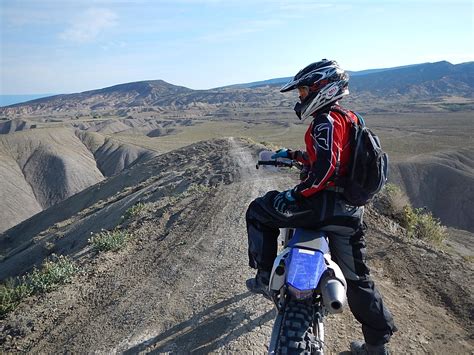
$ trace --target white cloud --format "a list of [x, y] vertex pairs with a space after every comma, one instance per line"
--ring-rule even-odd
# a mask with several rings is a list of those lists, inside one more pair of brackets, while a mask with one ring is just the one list
[[76, 17], [70, 27], [60, 34], [60, 38], [64, 40], [81, 43], [93, 41], [95, 39], [103, 32], [107, 29], [116, 25], [118, 17], [116, 13], [108, 9], [102, 8], [90, 8], [83, 13]]

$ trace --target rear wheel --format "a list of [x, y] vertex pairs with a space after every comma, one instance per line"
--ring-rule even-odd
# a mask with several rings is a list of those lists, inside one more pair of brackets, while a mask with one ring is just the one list
[[290, 300], [286, 306], [282, 318], [280, 332], [275, 346], [277, 354], [322, 354], [322, 347], [317, 335], [322, 332], [322, 323], [318, 324], [318, 329], [315, 334], [313, 330], [313, 307], [310, 301], [304, 301]]

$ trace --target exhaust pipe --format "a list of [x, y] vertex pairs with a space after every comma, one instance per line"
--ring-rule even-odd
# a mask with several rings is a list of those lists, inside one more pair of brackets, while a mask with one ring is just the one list
[[321, 291], [324, 304], [329, 313], [333, 314], [338, 313], [342, 313], [344, 307], [347, 301], [346, 294], [346, 289], [343, 283], [337, 278], [328, 275], [323, 278], [321, 282]]
[[333, 261], [328, 253], [325, 255], [326, 263], [328, 267], [320, 282], [320, 287], [324, 305], [329, 313], [342, 313], [344, 307], [347, 303], [347, 298], [346, 294], [347, 288], [347, 284], [344, 276], [339, 266]]

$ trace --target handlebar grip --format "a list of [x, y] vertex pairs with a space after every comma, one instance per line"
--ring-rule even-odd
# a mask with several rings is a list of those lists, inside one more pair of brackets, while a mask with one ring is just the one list
[[276, 166], [280, 165], [279, 162], [273, 160], [271, 161], [265, 161], [259, 160], [257, 164], [260, 165], [265, 165]]
[[262, 165], [274, 166], [279, 167], [293, 167], [295, 163], [291, 162], [286, 162], [282, 161], [274, 160], [267, 161], [259, 160], [257, 164], [257, 166]]
[[256, 169], [259, 169], [259, 166], [262, 165], [272, 166], [279, 167], [285, 167], [290, 168], [295, 167], [300, 170], [302, 169], [302, 164], [299, 163], [295, 161], [285, 162], [287, 161], [275, 160], [259, 160], [256, 165]]

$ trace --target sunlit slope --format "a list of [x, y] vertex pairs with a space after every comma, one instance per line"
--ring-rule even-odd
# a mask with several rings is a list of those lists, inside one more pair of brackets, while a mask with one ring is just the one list
[[96, 133], [77, 133], [73, 128], [51, 128], [47, 129], [34, 129], [0, 136], [0, 195], [4, 204], [0, 216], [0, 231], [7, 229], [36, 213], [51, 206], [104, 179], [104, 176], [114, 175], [138, 161], [142, 161], [151, 158], [155, 153], [140, 147], [120, 143]]
[[456, 228], [474, 231], [474, 221], [472, 212], [474, 208], [474, 149], [466, 148], [461, 150], [415, 156], [415, 157], [404, 162], [392, 164], [390, 174], [390, 180], [402, 186], [407, 193], [413, 205], [417, 207], [426, 207], [445, 224]]

